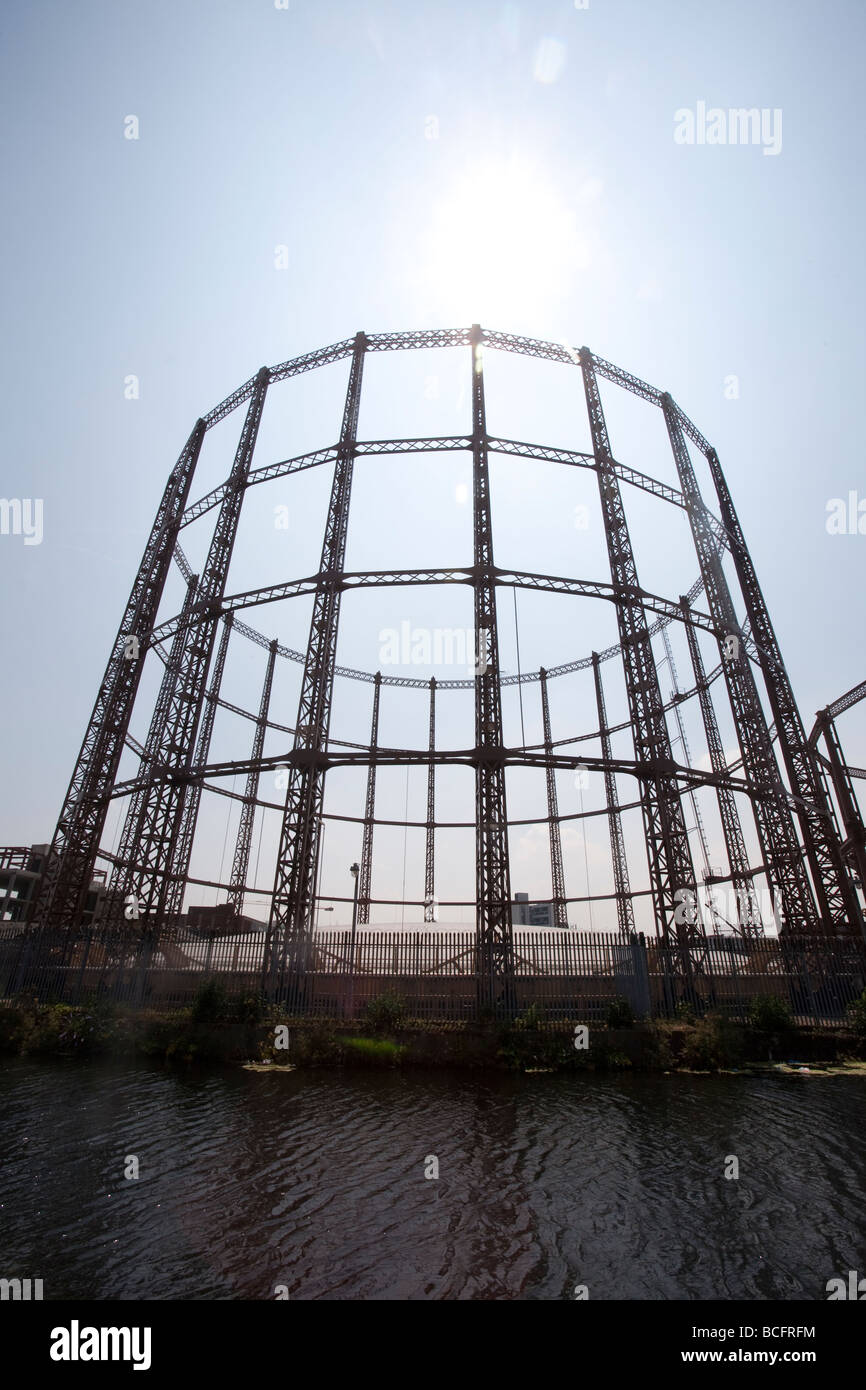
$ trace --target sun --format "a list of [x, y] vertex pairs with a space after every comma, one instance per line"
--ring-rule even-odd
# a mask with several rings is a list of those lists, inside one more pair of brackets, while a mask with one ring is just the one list
[[443, 321], [465, 322], [477, 321], [494, 328], [556, 318], [578, 274], [591, 266], [591, 206], [598, 189], [585, 183], [571, 204], [553, 182], [523, 161], [516, 158], [496, 164], [465, 171], [444, 197], [434, 203], [423, 250], [423, 290]]

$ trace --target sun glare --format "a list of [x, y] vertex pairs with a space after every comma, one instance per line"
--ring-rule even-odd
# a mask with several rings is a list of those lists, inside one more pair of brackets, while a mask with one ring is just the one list
[[585, 184], [571, 206], [550, 183], [526, 165], [513, 161], [465, 174], [446, 197], [434, 205], [424, 258], [424, 288], [439, 316], [456, 322], [477, 321], [492, 327], [555, 317], [577, 274], [590, 266], [589, 218], [599, 185]]

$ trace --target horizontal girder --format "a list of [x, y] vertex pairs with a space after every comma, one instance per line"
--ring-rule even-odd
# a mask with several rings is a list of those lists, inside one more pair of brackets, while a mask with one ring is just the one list
[[[436, 436], [359, 442], [356, 447], [356, 456], [387, 456], [419, 453], [469, 451], [472, 443], [470, 436]], [[494, 437], [489, 437], [488, 452], [591, 469], [596, 469], [594, 455], [584, 452]], [[315, 467], [334, 463], [338, 453], [338, 444], [259, 467], [251, 471], [244, 485], [247, 488]], [[681, 508], [687, 506], [684, 497], [678, 490], [613, 459], [610, 465], [619, 479]], [[210, 491], [187, 508], [181, 521], [181, 527], [185, 527], [221, 503], [229, 486], [227, 481]], [[705, 508], [710, 524], [719, 543], [727, 547], [730, 543], [723, 524]]]
[[[661, 774], [678, 782], [682, 788], [724, 786], [746, 795], [762, 795], [751, 790], [743, 779], [686, 767], [673, 761], [660, 768], [654, 764], [625, 759], [608, 760], [589, 755], [573, 756], [558, 754], [528, 753], [524, 750], [502, 747], [494, 750], [496, 757], [504, 766], [544, 768], [548, 766], [565, 771], [610, 772], [642, 778], [650, 778]], [[368, 767], [370, 760], [369, 750], [350, 752], [331, 750], [316, 751], [289, 749], [282, 753], [267, 756], [258, 764], [263, 771], [274, 771], [288, 767], [312, 765], [319, 767]], [[427, 749], [395, 749], [378, 747], [375, 755], [377, 766], [399, 766], [457, 764], [475, 767], [483, 758], [485, 750], [477, 748], [438, 750], [431, 754]], [[198, 770], [196, 775], [206, 779], [248, 774], [252, 765], [248, 758], [211, 764]], [[136, 785], [128, 782], [126, 790]]]
[[[379, 587], [424, 586], [439, 584], [474, 584], [473, 567], [465, 566], [448, 569], [429, 569], [388, 571], [341, 572], [327, 577], [332, 588], [339, 590]], [[623, 589], [609, 582], [584, 580], [489, 567], [492, 585], [510, 586], [618, 602]], [[227, 596], [220, 601], [222, 613], [315, 594], [325, 580], [320, 574]], [[682, 619], [679, 604], [634, 586], [630, 589], [644, 606], [669, 620]], [[166, 621], [151, 633], [151, 645], [161, 643], [173, 637], [181, 620], [179, 616]], [[709, 632], [715, 633], [716, 629], [709, 615], [692, 609], [691, 622]], [[212, 620], [213, 613], [200, 613], [191, 623]]]

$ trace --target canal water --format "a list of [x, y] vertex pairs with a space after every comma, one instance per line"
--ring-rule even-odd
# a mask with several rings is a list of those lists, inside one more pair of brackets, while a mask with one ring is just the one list
[[4, 1059], [0, 1068], [0, 1277], [42, 1278], [45, 1299], [274, 1299], [279, 1285], [299, 1300], [570, 1300], [583, 1285], [590, 1299], [825, 1299], [828, 1279], [866, 1270], [866, 1078], [529, 1075], [520, 1077], [450, 1073], [167, 1071], [151, 1066]]

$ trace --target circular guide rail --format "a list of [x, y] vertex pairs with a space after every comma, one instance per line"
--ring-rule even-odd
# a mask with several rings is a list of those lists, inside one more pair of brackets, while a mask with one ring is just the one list
[[[435, 829], [454, 824], [475, 825], [477, 895], [467, 904], [475, 909], [479, 972], [492, 991], [513, 966], [508, 827], [541, 823], [549, 827], [553, 925], [568, 926], [568, 904], [594, 900], [566, 895], [560, 833], [561, 822], [601, 815], [608, 821], [614, 892], [618, 929], [635, 930], [634, 899], [649, 897], [656, 933], [686, 947], [723, 925], [746, 936], [773, 926], [759, 903], [756, 879], [765, 877], [779, 930], [831, 935], [860, 931], [863, 920], [820, 763], [808, 754], [806, 735], [717, 453], [670, 396], [588, 350], [475, 327], [372, 335], [362, 334], [260, 371], [197, 422], [168, 483], [127, 605], [64, 804], [33, 920], [79, 934], [95, 860], [112, 865], [102, 932], [125, 932], [124, 904], [133, 897], [152, 946], [180, 911], [188, 884], [208, 884], [223, 891], [237, 912], [257, 889], [248, 881], [255, 810], [283, 812], [266, 947], [266, 975], [273, 981], [313, 929], [323, 819], [361, 821], [365, 829], [359, 879], [359, 921], [368, 922], [371, 894], [374, 830], [387, 822], [375, 816], [376, 769], [387, 765], [428, 767], [424, 898], [414, 903], [435, 901]], [[458, 568], [348, 572], [345, 557], [354, 464], [365, 456], [461, 451], [472, 455], [473, 555]], [[558, 463], [595, 472], [610, 569], [609, 582], [499, 568], [494, 562], [489, 470], [491, 454]], [[349, 589], [455, 583], [472, 588], [477, 662], [472, 678], [434, 681], [350, 669], [335, 663], [341, 598]], [[316, 574], [237, 594], [228, 590], [229, 563], [245, 493], [257, 485], [322, 465], [333, 471], [320, 565]], [[358, 439], [364, 361], [369, 353], [463, 347], [471, 390], [471, 428], [466, 434], [429, 438]], [[587, 453], [501, 438], [487, 431], [483, 359], [491, 350], [545, 359], [574, 372], [585, 403], [592, 448]], [[544, 671], [500, 672], [496, 594], [503, 586], [605, 600], [615, 606], [619, 643]], [[254, 467], [256, 441], [267, 392], [272, 385], [341, 360], [350, 367], [339, 439], [316, 451]], [[673, 600], [641, 588], [622, 495], [638, 488], [685, 512], [699, 576], [687, 594]], [[663, 414], [679, 489], [622, 464], [614, 457], [599, 390], [599, 378], [640, 398]], [[242, 802], [230, 880], [193, 879], [188, 868], [204, 788]], [[685, 804], [691, 804], [707, 859], [696, 793], [708, 789], [716, 800], [728, 866], [711, 872], [705, 861], [703, 881], [729, 885], [737, 903], [726, 918], [702, 911]], [[431, 740], [424, 749], [392, 749], [377, 742], [380, 687], [428, 690]], [[598, 720], [593, 731], [552, 739], [547, 693], [550, 680], [592, 668]], [[286, 648], [236, 617], [244, 608], [304, 595], [314, 601], [307, 651]], [[270, 653], [258, 712], [232, 705], [219, 693], [230, 639], [255, 642]], [[222, 484], [191, 503], [192, 482], [205, 433], [237, 410], [244, 419], [231, 471]], [[337, 677], [373, 684], [373, 720], [370, 744], [348, 743], [330, 733], [331, 702]], [[506, 747], [502, 733], [502, 687], [539, 684], [545, 732], [542, 744]], [[475, 744], [443, 752], [435, 741], [435, 697], [454, 688], [475, 692]], [[447, 763], [475, 769], [475, 821], [454, 823], [435, 820], [435, 769]], [[504, 770], [530, 766], [546, 772], [548, 815], [534, 820], [508, 819]], [[324, 782], [328, 767], [367, 767], [365, 816], [322, 816]], [[568, 816], [558, 812], [555, 772], [581, 768], [604, 776], [605, 807]], [[216, 708], [228, 709], [256, 726], [249, 759], [212, 762], [210, 742]], [[270, 693], [277, 657], [303, 665], [298, 715], [293, 728], [270, 719]], [[146, 652], [162, 661], [162, 676], [144, 745], [128, 733]], [[640, 805], [650, 887], [632, 889], [620, 816]], [[629, 718], [608, 726], [601, 668], [615, 658], [623, 667]], [[691, 766], [679, 706], [697, 700], [709, 757], [709, 771]], [[200, 573], [194, 575], [180, 543], [184, 527], [214, 512], [210, 546]], [[171, 562], [178, 566], [188, 587], [181, 612], [156, 622]], [[675, 622], [687, 637], [692, 676], [681, 691], [667, 636]], [[101, 844], [109, 804], [119, 796], [129, 800], [118, 845], [112, 853]], [[278, 767], [286, 767], [286, 800], [281, 804], [259, 797], [259, 776]], [[742, 756], [726, 761], [715, 705], [725, 700]], [[702, 496], [688, 445], [704, 457], [716, 492], [712, 510]], [[663, 639], [676, 693], [663, 700], [653, 638]], [[748, 798], [759, 852], [757, 864], [748, 856], [737, 796]], [[294, 746], [279, 758], [262, 756], [267, 729], [290, 735]], [[630, 729], [635, 756], [613, 759], [610, 735]], [[618, 803], [616, 775], [633, 776], [639, 795], [625, 806]], [[707, 670], [697, 641], [701, 629], [718, 643], [718, 660]], [[137, 777], [117, 780], [124, 747], [140, 757]], [[742, 622], [722, 563], [727, 555], [735, 571]], [[247, 777], [244, 794], [217, 785], [240, 773]], [[582, 754], [576, 744], [600, 740], [601, 757]]]

